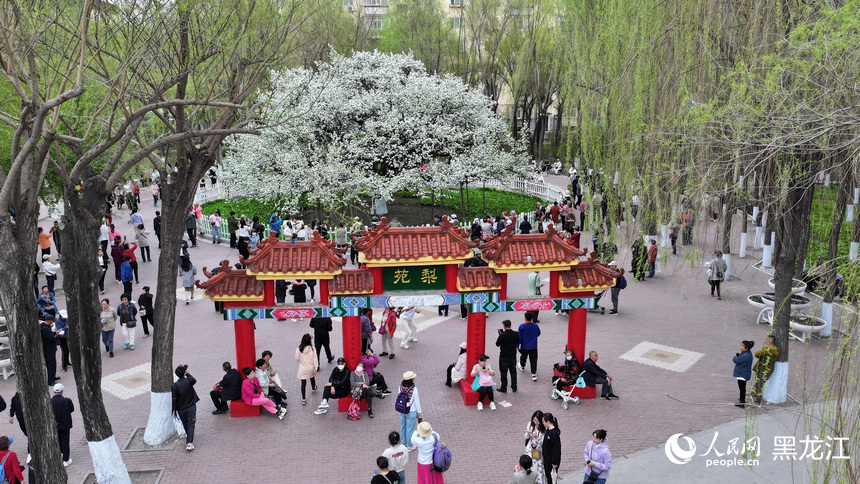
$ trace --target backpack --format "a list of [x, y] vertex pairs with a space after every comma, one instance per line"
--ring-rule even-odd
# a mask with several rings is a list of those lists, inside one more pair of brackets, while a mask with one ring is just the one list
[[353, 399], [348, 408], [347, 415], [348, 419], [354, 421], [362, 419], [360, 407], [357, 400]]
[[412, 395], [413, 391], [415, 387], [411, 386], [409, 389], [404, 391], [402, 387], [397, 396], [395, 403], [395, 410], [400, 413], [406, 414], [410, 413], [411, 409], [408, 403]]
[[627, 287], [627, 283], [626, 279], [623, 275], [618, 278], [617, 283], [618, 288], [623, 290]]
[[447, 447], [443, 447], [438, 440], [438, 436], [434, 432], [434, 441], [433, 460], [432, 467], [434, 471], [442, 473], [450, 468], [452, 457], [450, 451]]
[[11, 451], [7, 451], [6, 455], [3, 458], [1, 462], [0, 460], [0, 484], [5, 484], [9, 481], [6, 480], [5, 471], [5, 463]]

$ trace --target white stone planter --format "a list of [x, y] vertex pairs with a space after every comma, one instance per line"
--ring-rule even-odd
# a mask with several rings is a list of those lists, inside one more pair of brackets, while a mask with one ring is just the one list
[[[811, 300], [806, 297], [793, 294], [791, 297], [791, 311], [801, 311], [811, 306]], [[775, 293], [765, 293], [760, 296], [762, 296], [762, 301], [765, 303], [767, 307], [774, 307]]]
[[826, 321], [820, 318], [803, 314], [792, 315], [790, 321], [790, 328], [795, 331], [801, 333], [801, 337], [792, 333], [791, 336], [801, 342], [808, 342], [813, 333], [817, 333], [823, 330], [826, 326]]
[[748, 296], [748, 302], [754, 307], [760, 310], [770, 307], [772, 308], [772, 304], [769, 306], [765, 303], [762, 297], [762, 294], [755, 294]]
[[[790, 315], [790, 329], [795, 332], [790, 333], [791, 337], [801, 342], [805, 343], [809, 341], [812, 334], [821, 332], [826, 326], [826, 321], [821, 318], [800, 313]], [[774, 314], [772, 308], [763, 308], [759, 314], [756, 323], [773, 325], [773, 318]], [[800, 333], [799, 337], [797, 333]]]
[[[807, 288], [807, 284], [801, 280], [796, 279], [792, 279], [792, 283], [793, 287], [792, 286], [791, 294], [799, 294], [804, 292]], [[775, 279], [771, 277], [768, 281], [768, 284], [771, 289], [775, 290]]]

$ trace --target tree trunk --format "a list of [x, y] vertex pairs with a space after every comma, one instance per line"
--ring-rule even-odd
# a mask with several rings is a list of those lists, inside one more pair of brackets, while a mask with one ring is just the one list
[[484, 182], [484, 185], [482, 189], [482, 209], [481, 218], [485, 217], [486, 211], [486, 182]]
[[3, 254], [0, 258], [0, 297], [10, 339], [12, 359], [16, 373], [17, 388], [21, 395], [29, 443], [33, 460], [32, 465], [38, 482], [67, 482], [67, 476], [59, 450], [56, 423], [46, 386], [47, 378], [39, 325], [33, 323], [38, 311], [33, 290], [33, 266], [36, 259], [36, 229], [38, 222], [38, 202], [35, 191], [27, 193], [15, 205], [16, 210], [14, 220], [5, 209], [0, 217], [0, 244], [3, 248]]
[[[794, 233], [799, 235], [798, 250], [799, 251], [795, 260], [794, 273], [794, 278], [801, 279], [803, 273], [809, 241], [811, 227], [809, 221], [809, 216], [814, 198], [814, 183], [810, 183], [809, 189], [805, 190], [798, 209], [805, 215], [804, 222], [796, 229], [799, 231]], [[842, 213], [845, 210], [843, 204]]]
[[735, 190], [727, 189], [725, 199], [724, 197], [723, 216], [723, 224], [721, 232], [721, 244], [723, 254], [731, 254], [731, 232], [733, 216], [736, 212], [735, 202], [737, 198], [735, 194]]
[[459, 185], [460, 196], [461, 200], [461, 212], [460, 216], [464, 218], [465, 219], [466, 218], [465, 211], [465, 201], [464, 184], [461, 182]]
[[774, 332], [780, 352], [777, 361], [788, 361], [789, 351], [787, 351], [789, 342], [790, 296], [796, 258], [800, 251], [798, 237], [793, 237], [801, 228], [805, 220], [800, 209], [805, 190], [813, 189], [795, 185], [788, 188], [781, 215], [776, 217], [779, 243], [774, 250], [775, 288], [775, 299]]
[[[159, 257], [154, 320], [158, 330], [153, 333], [151, 365], [151, 404], [150, 413], [143, 441], [149, 445], [158, 445], [170, 439], [175, 433], [172, 421], [172, 408], [171, 387], [173, 383], [173, 359], [177, 277], [178, 269], [177, 261], [172, 256]], [[185, 142], [176, 142], [176, 162], [177, 171], [171, 174], [171, 183], [165, 183], [162, 188], [162, 235], [161, 244], [167, 255], [179, 248], [185, 231], [184, 219], [190, 208], [197, 186], [197, 182], [214, 162], [211, 157], [206, 165], [199, 158], [199, 150], [188, 151]], [[190, 49], [189, 28], [189, 13], [186, 6], [180, 9], [178, 63], [183, 69], [188, 62]], [[177, 132], [184, 132], [191, 128], [187, 125], [184, 106], [178, 106], [175, 110], [175, 127]], [[176, 98], [185, 99], [189, 75], [185, 74], [183, 79], [177, 83]], [[167, 180], [167, 173], [161, 173], [163, 180]]]
[[[845, 216], [849, 192], [853, 189], [847, 184], [850, 179], [849, 172], [850, 166], [846, 164], [846, 168], [840, 184], [835, 207], [832, 217], [832, 223], [829, 235], [828, 248], [828, 255], [826, 261], [827, 269], [823, 279], [826, 285], [823, 295], [823, 303], [832, 303], [835, 296], [837, 286], [835, 283], [837, 268], [838, 246], [840, 233]], [[855, 227], [859, 224], [855, 221]]]
[[[184, 218], [191, 207], [196, 190], [197, 182], [214, 163], [214, 159], [205, 160], [199, 152], [194, 154], [191, 161], [182, 161], [184, 150], [180, 150], [177, 156], [177, 163], [180, 167], [180, 171], [171, 174], [172, 182], [163, 184], [161, 195], [162, 221], [161, 244], [166, 255], [159, 258], [157, 283], [158, 291], [155, 298], [155, 320], [157, 327], [152, 336], [152, 361], [151, 410], [144, 437], [145, 444], [157, 445], [170, 439], [175, 433], [172, 421], [171, 387], [174, 381], [173, 364], [174, 336], [178, 266], [177, 261], [171, 254], [180, 247], [185, 233]], [[166, 173], [162, 173], [162, 179], [166, 181]]]
[[70, 355], [77, 387], [79, 406], [84, 422], [84, 428], [98, 482], [123, 483], [131, 482], [114, 435], [105, 407], [101, 387], [102, 375], [101, 331], [98, 281], [101, 273], [95, 262], [95, 255], [99, 248], [98, 237], [100, 222], [107, 193], [103, 179], [93, 177], [86, 181], [80, 194], [71, 186], [64, 186], [65, 213], [64, 217], [65, 227], [60, 233], [63, 250], [63, 285], [68, 306], [69, 335], [68, 339]]

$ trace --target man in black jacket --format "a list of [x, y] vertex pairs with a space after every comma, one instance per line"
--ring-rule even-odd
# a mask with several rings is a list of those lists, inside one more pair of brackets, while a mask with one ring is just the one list
[[230, 362], [224, 362], [222, 365], [225, 375], [222, 380], [215, 384], [212, 391], [210, 391], [210, 396], [216, 408], [212, 415], [226, 414], [229, 410], [229, 401], [241, 399], [241, 393], [242, 377], [236, 369], [233, 369]]
[[348, 395], [350, 391], [350, 371], [346, 366], [345, 358], [340, 357], [337, 362], [337, 367], [332, 372], [328, 382], [323, 389], [323, 398], [321, 403], [318, 408], [314, 413], [318, 415], [326, 413], [329, 407], [328, 398], [338, 399]]
[[57, 426], [60, 448], [62, 453], [63, 463], [67, 468], [72, 462], [70, 455], [70, 431], [73, 426], [72, 418], [72, 414], [75, 410], [72, 400], [63, 396], [64, 386], [58, 383], [54, 385], [54, 395], [51, 400], [51, 402]]
[[181, 420], [186, 433], [186, 450], [191, 452], [194, 448], [193, 441], [196, 418], [196, 402], [200, 400], [193, 387], [197, 380], [187, 372], [187, 365], [180, 365], [175, 369], [175, 373], [179, 379], [172, 385], [172, 408]]
[[500, 348], [499, 361], [499, 369], [501, 373], [501, 385], [498, 391], [503, 393], [507, 393], [508, 379], [508, 372], [510, 372], [511, 384], [511, 390], [516, 393], [517, 389], [516, 353], [519, 342], [518, 332], [511, 330], [511, 320], [503, 320], [503, 329], [499, 331], [499, 335], [496, 341], [496, 346]]
[[[28, 436], [25, 421], [22, 403], [20, 396], [20, 392], [16, 391], [15, 395], [13, 395], [9, 408], [9, 423], [12, 424], [16, 416], [17, 416], [20, 429], [25, 436]], [[29, 464], [31, 458], [30, 454], [29, 441], [28, 444], [28, 450], [27, 463]]]
[[56, 358], [56, 353], [59, 337], [52, 329], [52, 325], [54, 321], [54, 317], [49, 314], [41, 327], [41, 334], [44, 358], [45, 358], [47, 373], [47, 381], [49, 385], [53, 385], [59, 379], [56, 375], [56, 369], [57, 365]]
[[160, 211], [155, 212], [156, 216], [153, 220], [153, 229], [156, 236], [159, 242], [158, 247], [160, 250], [161, 246], [161, 216]]
[[314, 345], [316, 350], [318, 361], [318, 366], [317, 370], [319, 371], [319, 363], [321, 354], [320, 351], [324, 347], [327, 357], [328, 363], [331, 363], [334, 359], [330, 347], [330, 333], [333, 329], [332, 324], [332, 319], [329, 317], [324, 317], [322, 318], [312, 318], [309, 324], [310, 327], [314, 329]]
[[143, 286], [138, 302], [139, 313], [144, 333], [144, 337], [148, 337], [150, 333], [148, 327], [151, 324], [154, 332], [154, 320], [153, 322], [154, 309], [153, 296], [150, 292], [150, 286]]
[[612, 376], [607, 374], [608, 373], [597, 365], [598, 355], [596, 351], [591, 351], [588, 358], [583, 364], [582, 368], [585, 372], [583, 378], [587, 386], [594, 387], [598, 384], [602, 384], [601, 399], [608, 400], [620, 398], [613, 393], [612, 384]]

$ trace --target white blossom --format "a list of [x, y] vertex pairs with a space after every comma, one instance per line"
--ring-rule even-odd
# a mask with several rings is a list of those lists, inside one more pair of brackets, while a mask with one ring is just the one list
[[362, 196], [391, 200], [397, 190], [407, 189], [423, 192], [462, 182], [476, 182], [494, 178], [523, 177], [528, 171], [528, 159], [522, 144], [512, 138], [504, 121], [490, 110], [490, 100], [455, 77], [428, 75], [422, 63], [409, 55], [360, 52], [348, 57], [333, 53], [331, 63], [319, 63], [316, 70], [296, 69], [272, 73], [272, 88], [259, 96], [266, 103], [261, 115], [259, 136], [243, 135], [232, 139], [226, 163], [228, 180], [236, 183], [239, 191], [261, 197], [280, 197], [284, 209], [296, 209], [300, 197], [332, 207], [347, 203], [359, 203]]

